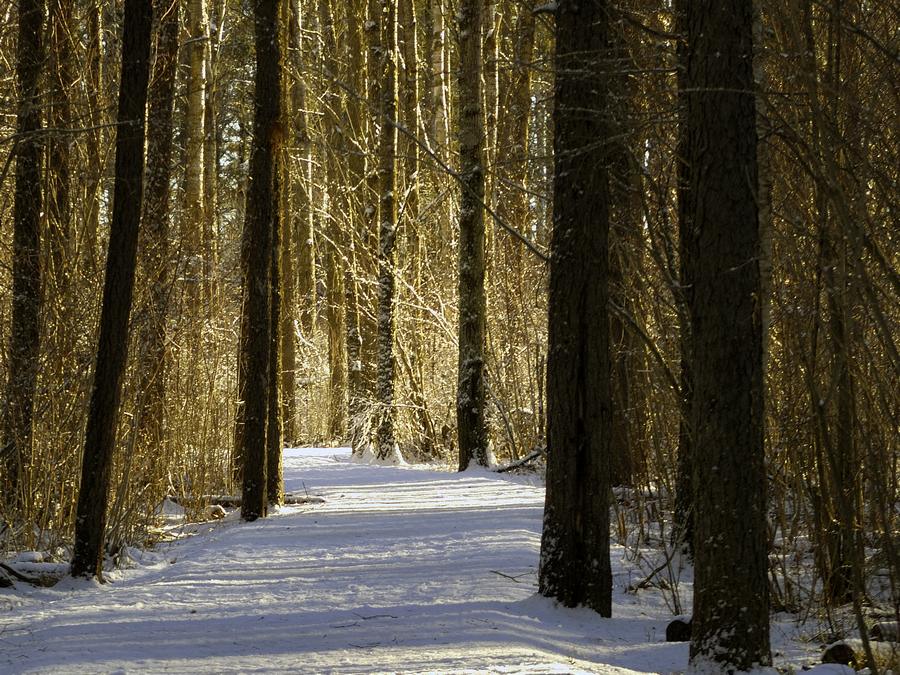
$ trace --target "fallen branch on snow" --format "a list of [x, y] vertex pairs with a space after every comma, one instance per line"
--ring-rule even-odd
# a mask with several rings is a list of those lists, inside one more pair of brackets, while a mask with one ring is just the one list
[[[190, 496], [180, 497], [176, 495], [167, 497], [171, 501], [185, 507], [203, 504], [222, 506], [224, 508], [237, 508], [241, 506], [242, 501], [242, 497], [238, 495], [207, 495], [198, 497]], [[283, 504], [286, 505], [296, 505], [325, 503], [325, 499], [321, 497], [304, 495], [285, 494]]]
[[547, 454], [545, 448], [536, 448], [534, 451], [522, 458], [504, 466], [494, 469], [495, 472], [500, 473], [504, 473], [523, 466]]

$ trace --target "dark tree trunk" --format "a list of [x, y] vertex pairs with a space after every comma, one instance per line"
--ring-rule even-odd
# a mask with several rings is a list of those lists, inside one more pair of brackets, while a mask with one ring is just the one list
[[275, 198], [275, 161], [280, 134], [281, 85], [280, 81], [281, 53], [277, 30], [278, 0], [256, 0], [254, 9], [256, 58], [255, 107], [248, 193], [242, 248], [244, 295], [243, 302], [241, 359], [243, 367], [243, 424], [239, 436], [240, 446], [235, 452], [243, 461], [241, 517], [249, 522], [267, 514], [267, 427], [269, 402], [271, 266], [271, 253], [277, 206]]
[[151, 0], [126, 0], [125, 4], [116, 150], [114, 195], [94, 382], [88, 418], [76, 519], [74, 553], [71, 569], [72, 576], [100, 576], [102, 572], [107, 505], [122, 381], [127, 353], [129, 315], [131, 308], [143, 186], [145, 111], [149, 73], [152, 8]]
[[692, 229], [689, 221], [692, 211], [690, 205], [690, 166], [688, 162], [688, 109], [691, 91], [688, 86], [687, 67], [687, 32], [686, 17], [688, 0], [675, 0], [674, 7], [676, 25], [677, 113], [678, 132], [676, 149], [680, 287], [676, 293], [680, 332], [679, 336], [681, 357], [680, 380], [680, 410], [673, 536], [676, 544], [680, 544], [690, 556], [693, 552], [692, 449], [691, 416], [693, 356], [691, 348], [690, 304], [693, 290], [691, 275], [693, 247], [691, 243]]
[[[65, 316], [68, 286], [67, 280], [73, 266], [70, 192], [70, 155], [71, 137], [64, 131], [57, 131], [50, 136], [48, 146], [48, 205], [49, 273], [46, 281], [58, 307], [58, 331], [71, 331]], [[48, 126], [56, 130], [67, 130], [73, 125], [70, 102], [71, 92], [75, 84], [71, 38], [69, 23], [74, 16], [70, 0], [53, 0], [50, 5], [50, 74], [52, 82]], [[57, 344], [57, 348], [64, 348], [64, 344]], [[60, 356], [65, 356], [66, 352], [62, 351]]]
[[41, 269], [40, 260], [40, 218], [42, 206], [41, 143], [38, 134], [41, 127], [41, 111], [38, 98], [40, 74], [43, 61], [43, 32], [44, 0], [22, 0], [19, 4], [19, 16], [16, 71], [19, 96], [17, 115], [17, 127], [12, 274], [12, 306], [8, 355], [8, 378], [0, 454], [4, 458], [5, 482], [2, 486], [5, 504], [12, 507], [22, 504], [21, 481], [25, 468], [31, 461], [33, 412], [40, 348]]
[[379, 110], [380, 129], [378, 155], [378, 178], [380, 198], [379, 210], [377, 350], [377, 395], [379, 407], [377, 434], [377, 454], [382, 459], [388, 457], [395, 447], [394, 423], [395, 419], [394, 400], [395, 368], [393, 351], [395, 286], [394, 272], [395, 244], [397, 222], [396, 177], [397, 131], [396, 125], [397, 95], [397, 70], [396, 66], [397, 34], [394, 0], [381, 0], [381, 33], [379, 69], [382, 82]]
[[141, 400], [138, 418], [138, 425], [143, 443], [152, 448], [162, 449], [165, 441], [165, 385], [169, 355], [166, 346], [166, 325], [171, 279], [169, 275], [172, 262], [169, 247], [169, 214], [173, 127], [174, 88], [178, 59], [179, 0], [157, 0], [155, 9], [160, 18], [156, 42], [154, 75], [148, 96], [146, 185], [142, 215], [140, 268], [149, 292], [140, 341], [141, 348], [139, 389]]
[[547, 382], [548, 442], [547, 487], [539, 570], [540, 592], [568, 606], [587, 605], [606, 617], [611, 615], [612, 582], [609, 552], [609, 504], [610, 482], [609, 434], [611, 411], [607, 274], [608, 270], [607, 246], [609, 221], [608, 150], [603, 142], [608, 132], [605, 120], [607, 81], [605, 56], [608, 26], [607, 6], [600, 0], [576, 2], [566, 0], [558, 4], [556, 49], [554, 221], [551, 245]]
[[[345, 238], [355, 243], [347, 248], [347, 260], [345, 268], [345, 303], [347, 374], [347, 415], [350, 444], [354, 453], [360, 452], [365, 439], [360, 432], [360, 423], [367, 394], [363, 360], [364, 356], [362, 333], [363, 319], [359, 316], [364, 310], [365, 295], [359, 284], [362, 267], [357, 242], [363, 240], [367, 224], [366, 210], [366, 198], [360, 197], [352, 201], [351, 227]], [[345, 128], [352, 131], [351, 139], [354, 144], [348, 158], [349, 177], [358, 192], [363, 190], [366, 183], [365, 118], [362, 102], [357, 97], [349, 96], [345, 99], [346, 107]], [[348, 69], [345, 80], [359, 91], [364, 90], [364, 78], [363, 55], [365, 3], [361, 0], [353, 0], [347, 5], [348, 21], [348, 34], [346, 48], [346, 61]]]
[[[282, 470], [283, 426], [281, 389], [281, 336], [282, 290], [283, 280], [281, 263], [282, 259], [281, 253], [284, 231], [280, 214], [281, 171], [280, 160], [276, 160], [273, 183], [273, 215], [270, 269], [270, 333], [268, 399], [268, 416], [266, 436], [267, 456], [266, 466], [267, 498], [269, 505], [282, 505], [284, 496], [283, 474]], [[283, 155], [280, 151], [274, 156], [278, 158]]]
[[464, 470], [473, 462], [483, 467], [488, 464], [488, 438], [485, 415], [486, 396], [484, 355], [486, 311], [485, 287], [484, 214], [483, 205], [485, 188], [481, 78], [482, 64], [481, 44], [482, 0], [464, 0], [459, 7], [458, 28], [460, 37], [459, 92], [459, 132], [461, 189], [459, 219], [459, 262], [458, 297], [459, 308], [458, 347], [458, 376], [456, 405], [459, 448], [459, 469]]
[[729, 672], [770, 664], [766, 531], [766, 486], [763, 447], [763, 397], [759, 259], [760, 247], [757, 199], [757, 140], [754, 90], [751, 0], [701, 1], [687, 3], [687, 89], [690, 93], [687, 114], [688, 145], [686, 159], [690, 177], [687, 221], [691, 228], [690, 312], [693, 359], [692, 429], [695, 580], [691, 659], [693, 667]]

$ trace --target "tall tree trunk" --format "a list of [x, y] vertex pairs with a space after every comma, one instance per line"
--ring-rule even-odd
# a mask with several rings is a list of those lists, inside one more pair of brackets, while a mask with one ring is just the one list
[[[347, 365], [347, 416], [350, 433], [350, 444], [355, 454], [361, 451], [364, 440], [359, 430], [366, 396], [366, 387], [363, 366], [363, 345], [361, 331], [361, 305], [364, 295], [359, 286], [361, 267], [359, 250], [367, 224], [365, 197], [358, 197], [351, 203], [351, 227], [348, 233], [347, 258], [345, 269], [345, 306]], [[362, 105], [358, 97], [348, 96], [345, 100], [345, 129], [350, 131], [354, 147], [350, 150], [348, 160], [349, 177], [355, 194], [364, 193], [366, 181], [366, 124]], [[348, 37], [346, 59], [348, 66], [346, 81], [355, 84], [355, 90], [362, 90], [364, 79], [363, 25], [365, 21], [365, 1], [353, 0], [348, 8]]]
[[[326, 300], [325, 314], [328, 336], [329, 387], [328, 440], [343, 440], [346, 427], [347, 405], [346, 401], [347, 379], [344, 272], [341, 251], [345, 248], [343, 240], [347, 225], [336, 214], [349, 214], [348, 202], [342, 195], [342, 190], [328, 189], [323, 200], [327, 221], [327, 240], [324, 251]], [[334, 162], [335, 153], [343, 159], [349, 151], [346, 142], [346, 133], [342, 133], [340, 117], [343, 97], [335, 91], [325, 97], [323, 124], [327, 148], [327, 153], [323, 160], [325, 177], [324, 184], [330, 186], [335, 173]], [[323, 48], [324, 82], [333, 81], [339, 77], [338, 67], [339, 62], [335, 32], [336, 18], [331, 0], [319, 0], [320, 29], [323, 37]]]
[[40, 353], [41, 268], [40, 259], [40, 223], [42, 204], [41, 142], [38, 136], [41, 126], [41, 110], [39, 98], [40, 76], [44, 58], [43, 19], [45, 8], [44, 0], [21, 0], [19, 7], [18, 39], [16, 57], [16, 76], [19, 94], [16, 126], [18, 138], [15, 147], [16, 159], [12, 275], [12, 307], [7, 361], [8, 377], [0, 453], [4, 459], [6, 481], [2, 487], [6, 506], [13, 508], [22, 505], [24, 498], [21, 481], [31, 460], [34, 404]]
[[578, 2], [565, 0], [558, 5], [556, 31], [554, 152], [556, 159], [550, 269], [547, 382], [547, 484], [539, 572], [540, 594], [557, 599], [566, 606], [587, 605], [604, 616], [611, 616], [612, 581], [609, 548], [609, 510], [610, 478], [609, 437], [611, 406], [607, 290], [609, 209], [608, 156], [603, 140], [609, 136], [605, 116], [609, 76], [607, 59], [608, 9], [604, 1]]
[[104, 159], [102, 155], [104, 136], [101, 126], [105, 120], [105, 105], [102, 42], [102, 13], [100, 9], [101, 0], [93, 0], [88, 11], [88, 46], [86, 59], [88, 64], [85, 80], [85, 85], [89, 108], [90, 131], [86, 133], [86, 150], [83, 234], [81, 235], [80, 260], [87, 274], [93, 275], [99, 266], [97, 262], [101, 185], [103, 175]]
[[378, 292], [377, 334], [377, 396], [379, 407], [377, 434], [377, 454], [382, 459], [388, 457], [395, 447], [394, 428], [395, 417], [394, 396], [395, 365], [393, 352], [394, 330], [395, 275], [394, 248], [397, 224], [396, 176], [397, 132], [396, 124], [397, 98], [397, 28], [394, 0], [381, 0], [381, 37], [379, 53], [379, 70], [382, 84], [379, 109], [379, 152], [378, 177], [380, 194], [379, 207]]
[[178, 36], [180, 0], [156, 0], [155, 10], [160, 17], [156, 41], [154, 72], [148, 98], [146, 188], [144, 196], [140, 242], [140, 272], [149, 291], [144, 320], [140, 327], [139, 394], [138, 430], [145, 447], [152, 448], [151, 455], [159, 461], [165, 453], [165, 399], [169, 354], [166, 344], [166, 325], [171, 282], [170, 271], [169, 229], [170, 185], [172, 162], [173, 112], [175, 83], [178, 61]]
[[282, 465], [283, 433], [281, 388], [280, 390], [282, 364], [281, 355], [281, 338], [282, 286], [281, 249], [285, 228], [280, 216], [280, 193], [282, 188], [279, 177], [284, 174], [279, 165], [283, 154], [280, 148], [274, 148], [273, 189], [271, 206], [272, 224], [272, 236], [270, 258], [270, 302], [268, 371], [268, 387], [267, 391], [268, 403], [266, 437], [266, 470], [267, 500], [269, 505], [279, 505], [283, 503], [284, 487]]
[[[203, 160], [202, 182], [203, 188], [202, 257], [203, 298], [206, 310], [206, 319], [210, 320], [215, 310], [218, 282], [216, 271], [218, 260], [218, 143], [217, 114], [217, 63], [218, 43], [217, 34], [213, 31], [211, 22], [206, 21], [203, 27], [206, 37], [204, 45], [205, 77], [204, 83]], [[225, 18], [220, 14], [217, 18], [221, 26]]]
[[101, 576], [110, 481], [116, 437], [116, 426], [128, 345], [128, 322], [131, 306], [143, 187], [145, 112], [149, 74], [152, 9], [151, 0], [126, 0], [125, 4], [116, 150], [115, 182], [96, 366], [87, 426], [76, 520], [74, 552], [71, 568], [72, 576]]
[[689, 127], [688, 111], [692, 94], [688, 82], [687, 12], [689, 0], [675, 0], [673, 5], [676, 31], [677, 109], [676, 177], [679, 249], [679, 286], [675, 295], [678, 309], [680, 360], [680, 408], [673, 537], [689, 555], [693, 555], [694, 508], [693, 503], [693, 469], [691, 420], [693, 365], [690, 313], [693, 291], [692, 274], [694, 245], [692, 241], [693, 229], [689, 219], [693, 212], [690, 204], [691, 192], [691, 167], [688, 161]]
[[[290, 0], [289, 44], [290, 68], [293, 84], [291, 92], [291, 125], [292, 143], [299, 151], [299, 180], [293, 180], [291, 196], [293, 224], [292, 228], [297, 259], [297, 286], [296, 293], [299, 312], [299, 324], [304, 339], [311, 340], [314, 332], [316, 313], [316, 283], [315, 246], [312, 201], [312, 159], [308, 120], [306, 110], [306, 87], [304, 82], [303, 39], [302, 15], [299, 0]], [[294, 419], [297, 415], [291, 414], [290, 419]]]
[[460, 38], [459, 97], [459, 115], [460, 173], [462, 185], [460, 200], [459, 234], [458, 301], [459, 306], [457, 399], [456, 404], [460, 470], [465, 470], [472, 463], [486, 467], [489, 462], [487, 425], [485, 415], [486, 399], [484, 358], [486, 309], [485, 288], [484, 213], [485, 177], [483, 143], [483, 122], [481, 106], [481, 42], [482, 0], [464, 0], [459, 7], [458, 30]]
[[[193, 331], [200, 316], [202, 261], [204, 210], [203, 172], [204, 168], [204, 117], [206, 80], [205, 55], [207, 41], [205, 0], [187, 0], [188, 39], [186, 46], [189, 69], [187, 83], [185, 118], [185, 137], [184, 212], [181, 222], [181, 243], [184, 268], [183, 273], [187, 283], [188, 320]], [[198, 349], [195, 343], [193, 349]]]
[[[49, 294], [60, 305], [59, 309], [63, 309], [67, 303], [68, 282], [74, 265], [71, 224], [70, 181], [70, 149], [73, 139], [64, 131], [72, 127], [71, 98], [75, 83], [72, 48], [69, 25], [73, 12], [71, 0], [52, 0], [50, 4], [50, 73], [52, 80], [52, 92], [48, 120], [50, 128], [60, 130], [50, 136], [48, 152], [48, 235], [50, 251], [47, 279]], [[65, 326], [68, 322], [60, 316], [59, 324]], [[64, 352], [56, 358], [65, 356]]]
[[256, 0], [254, 8], [256, 56], [255, 107], [248, 193], [242, 248], [244, 298], [243, 302], [241, 359], [245, 369], [243, 399], [243, 425], [240, 437], [241, 446], [236, 453], [243, 461], [243, 476], [241, 516], [245, 520], [252, 521], [267, 514], [267, 427], [269, 400], [270, 341], [273, 225], [276, 218], [275, 180], [276, 158], [280, 141], [281, 85], [280, 80], [281, 52], [277, 29], [278, 0]]
[[751, 0], [700, 1], [687, 4], [687, 88], [690, 92], [687, 114], [688, 144], [686, 161], [690, 169], [689, 222], [693, 230], [690, 306], [693, 367], [692, 431], [695, 576], [691, 658], [693, 668], [742, 671], [770, 664], [766, 500], [766, 483], [763, 439], [764, 421], [760, 303], [757, 141], [753, 67], [753, 13]]

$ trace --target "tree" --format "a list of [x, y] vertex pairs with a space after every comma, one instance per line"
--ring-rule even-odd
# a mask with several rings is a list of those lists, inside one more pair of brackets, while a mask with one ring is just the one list
[[165, 414], [166, 378], [170, 356], [165, 342], [170, 289], [169, 212], [172, 159], [173, 113], [178, 50], [179, 0], [157, 0], [156, 6], [159, 22], [156, 39], [154, 74], [148, 95], [146, 188], [142, 213], [140, 268], [149, 292], [140, 338], [139, 387], [141, 402], [138, 417], [138, 426], [142, 439], [157, 455], [165, 440]]
[[152, 0], [125, 0], [121, 71], [116, 142], [115, 185], [94, 381], [88, 418], [77, 509], [74, 552], [71, 568], [72, 576], [101, 576], [111, 471], [116, 437], [116, 428], [128, 342], [128, 321], [131, 307], [143, 187], [145, 110], [147, 95], [152, 18]]
[[488, 436], [485, 415], [486, 402], [484, 353], [486, 304], [485, 291], [484, 211], [485, 179], [483, 144], [484, 137], [481, 98], [482, 61], [481, 44], [482, 0], [466, 0], [459, 5], [458, 28], [460, 38], [459, 93], [459, 129], [461, 192], [460, 196], [458, 270], [459, 331], [457, 396], [456, 405], [460, 470], [466, 470], [472, 461], [481, 466], [488, 465]]
[[[207, 48], [207, 16], [205, 0], [188, 0], [186, 4], [187, 23], [189, 36], [185, 46], [189, 68], [187, 82], [185, 117], [184, 215], [181, 221], [182, 255], [184, 269], [183, 273], [187, 283], [187, 313], [190, 318], [191, 328], [195, 329], [200, 316], [202, 261], [202, 234], [204, 219], [204, 145], [205, 93], [207, 78], [205, 53]], [[199, 347], [195, 338], [191, 347], [192, 356]]]
[[692, 458], [692, 433], [690, 429], [691, 419], [693, 359], [692, 343], [690, 337], [690, 300], [693, 289], [691, 278], [693, 247], [691, 243], [693, 229], [689, 221], [692, 211], [689, 205], [690, 193], [690, 166], [687, 161], [689, 137], [688, 116], [688, 104], [691, 94], [688, 83], [687, 68], [687, 0], [676, 0], [673, 5], [676, 27], [677, 110], [676, 185], [677, 189], [679, 256], [679, 285], [675, 292], [678, 309], [679, 325], [680, 379], [679, 383], [680, 393], [679, 430], [677, 458], [673, 537], [691, 556], [693, 551]]
[[43, 21], [45, 6], [44, 0], [23, 0], [19, 5], [18, 36], [16, 59], [16, 77], [19, 93], [16, 123], [17, 137], [15, 149], [16, 159], [14, 210], [12, 289], [12, 312], [8, 350], [8, 377], [0, 453], [3, 458], [6, 479], [3, 488], [5, 506], [16, 507], [22, 503], [21, 482], [25, 469], [31, 458], [34, 404], [40, 349], [41, 268], [40, 263], [40, 222], [42, 203], [41, 141], [38, 135], [41, 125], [41, 111], [39, 97], [39, 81], [44, 58]]
[[394, 427], [395, 419], [394, 401], [395, 369], [393, 346], [394, 341], [395, 265], [395, 244], [397, 224], [396, 174], [397, 132], [396, 122], [397, 100], [397, 69], [396, 65], [397, 39], [396, 8], [393, 0], [381, 0], [379, 28], [381, 32], [378, 68], [382, 83], [378, 111], [380, 126], [378, 140], [378, 165], [377, 172], [380, 197], [379, 204], [378, 253], [377, 368], [377, 396], [379, 407], [377, 434], [377, 453], [380, 458], [388, 457], [395, 447]]
[[752, 0], [730, 0], [724, 3], [706, 1], [687, 3], [687, 87], [690, 92], [687, 109], [688, 221], [692, 228], [692, 290], [689, 296], [693, 358], [692, 430], [695, 581], [691, 652], [692, 667], [723, 672], [741, 671], [770, 664], [766, 504], [766, 481], [763, 446], [763, 399], [757, 187], [757, 140], [753, 67]]
[[607, 273], [608, 267], [609, 192], [606, 111], [607, 73], [604, 59], [608, 30], [608, 7], [603, 0], [583, 2], [565, 1], [558, 4], [556, 29], [554, 150], [556, 159], [550, 267], [547, 385], [547, 478], [539, 574], [540, 594], [556, 598], [566, 606], [587, 605], [604, 616], [611, 616], [612, 580], [609, 552], [609, 508], [610, 480], [609, 436], [611, 409]]
[[245, 520], [252, 521], [267, 514], [267, 432], [269, 401], [272, 259], [273, 231], [277, 207], [275, 184], [276, 157], [281, 134], [281, 52], [277, 29], [278, 0], [256, 0], [254, 10], [256, 56], [255, 105], [249, 181], [242, 247], [243, 287], [242, 339], [240, 359], [244, 369], [243, 391], [239, 393], [243, 401], [243, 427], [236, 452], [242, 459], [243, 467], [241, 516]]

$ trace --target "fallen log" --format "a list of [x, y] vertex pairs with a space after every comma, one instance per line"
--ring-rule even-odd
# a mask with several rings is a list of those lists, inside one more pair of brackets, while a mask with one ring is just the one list
[[[243, 498], [239, 495], [224, 495], [182, 496], [173, 495], [168, 497], [169, 500], [185, 508], [195, 508], [201, 505], [216, 505], [225, 508], [240, 508]], [[290, 505], [316, 504], [325, 503], [325, 498], [313, 495], [298, 495], [291, 493], [287, 493], [284, 497], [283, 505]]]
[[536, 448], [536, 449], [524, 457], [509, 464], [494, 469], [495, 472], [500, 473], [504, 473], [523, 466], [538, 459], [546, 454], [546, 448]]

